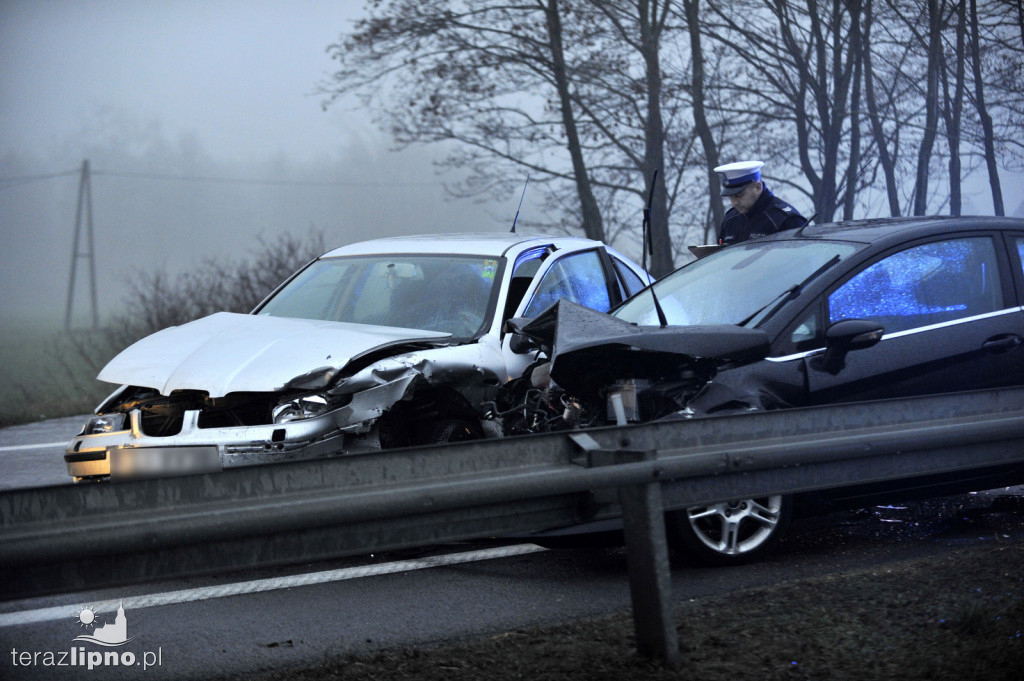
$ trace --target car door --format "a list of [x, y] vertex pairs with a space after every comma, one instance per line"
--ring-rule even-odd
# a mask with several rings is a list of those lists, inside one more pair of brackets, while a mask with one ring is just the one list
[[613, 289], [610, 284], [608, 274], [602, 254], [597, 248], [568, 254], [551, 262], [547, 268], [538, 273], [539, 280], [520, 316], [527, 317], [534, 317], [552, 304], [561, 299], [566, 299], [592, 309], [602, 312], [607, 312], [616, 301], [613, 297]]
[[907, 247], [868, 264], [828, 294], [816, 311], [826, 322], [821, 325], [811, 318], [793, 328], [795, 333], [806, 333], [813, 327], [824, 328], [842, 319], [869, 319], [885, 326], [885, 335], [876, 346], [847, 353], [843, 367], [834, 373], [824, 370], [820, 353], [804, 358], [809, 402], [814, 404], [926, 394], [1024, 384], [1024, 316], [1016, 301], [1002, 239], [994, 235], [948, 237]]
[[[623, 293], [617, 274], [613, 271], [609, 255], [602, 248], [560, 254], [556, 251], [537, 269], [520, 303], [509, 316], [533, 317], [558, 300], [564, 298], [604, 313], [621, 300]], [[510, 378], [518, 377], [535, 358], [536, 353], [516, 354], [509, 348], [510, 338], [507, 334], [503, 340], [502, 347]], [[518, 273], [518, 268], [513, 274], [513, 287]], [[523, 266], [528, 268], [530, 263], [526, 262]]]

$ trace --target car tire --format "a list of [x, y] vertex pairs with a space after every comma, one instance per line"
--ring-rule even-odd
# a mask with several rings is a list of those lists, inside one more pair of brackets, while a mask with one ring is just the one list
[[726, 566], [742, 564], [759, 558], [771, 551], [788, 526], [792, 513], [792, 497], [780, 495], [720, 503], [667, 512], [665, 516], [667, 537], [670, 543], [683, 558], [699, 564], [713, 566]]
[[463, 419], [452, 418], [448, 419], [442, 419], [430, 426], [424, 438], [424, 444], [444, 444], [481, 439], [483, 434], [479, 426]]

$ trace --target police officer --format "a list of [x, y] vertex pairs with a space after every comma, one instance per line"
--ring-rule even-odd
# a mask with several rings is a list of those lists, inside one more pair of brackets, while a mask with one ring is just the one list
[[761, 161], [741, 161], [716, 167], [713, 171], [720, 174], [722, 183], [721, 196], [729, 198], [732, 206], [725, 214], [718, 236], [718, 244], [729, 245], [777, 232], [804, 226], [808, 221], [792, 206], [774, 195], [765, 185], [761, 178], [760, 170], [765, 163]]

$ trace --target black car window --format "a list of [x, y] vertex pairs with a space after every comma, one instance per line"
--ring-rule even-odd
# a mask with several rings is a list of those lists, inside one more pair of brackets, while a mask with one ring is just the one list
[[815, 307], [800, 323], [795, 326], [790, 336], [790, 341], [796, 350], [801, 350], [820, 345], [820, 315], [819, 310]]
[[564, 298], [598, 311], [605, 312], [611, 307], [611, 301], [604, 269], [597, 251], [587, 251], [565, 257], [555, 263], [545, 274], [533, 297], [524, 312], [524, 317], [533, 317], [558, 300]]
[[535, 276], [544, 260], [552, 253], [551, 246], [546, 246], [523, 253], [517, 258], [510, 284], [502, 317], [502, 321], [509, 319], [515, 312], [533, 281]]
[[860, 272], [833, 293], [828, 300], [829, 323], [852, 318], [875, 320], [883, 324], [887, 334], [999, 310], [1003, 304], [995, 247], [989, 237], [973, 237], [928, 243], [904, 250], [876, 262]]

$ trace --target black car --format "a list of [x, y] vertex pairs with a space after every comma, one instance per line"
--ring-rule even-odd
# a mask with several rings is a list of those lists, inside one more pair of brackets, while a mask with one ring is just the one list
[[[506, 433], [703, 416], [989, 388], [1024, 384], [1024, 219], [976, 217], [929, 217], [881, 219], [810, 226], [731, 246], [686, 265], [604, 315], [561, 301], [532, 320], [512, 320], [510, 324], [524, 339], [515, 345], [524, 351], [540, 346], [550, 359], [532, 374], [506, 386], [504, 414]], [[668, 537], [702, 562], [724, 564], [744, 561], [766, 550], [778, 538], [793, 509], [812, 499], [777, 497], [742, 500], [667, 514]], [[900, 488], [835, 490], [815, 501], [864, 505], [873, 499], [945, 494], [1020, 483], [999, 473], [993, 476], [901, 481]]]

